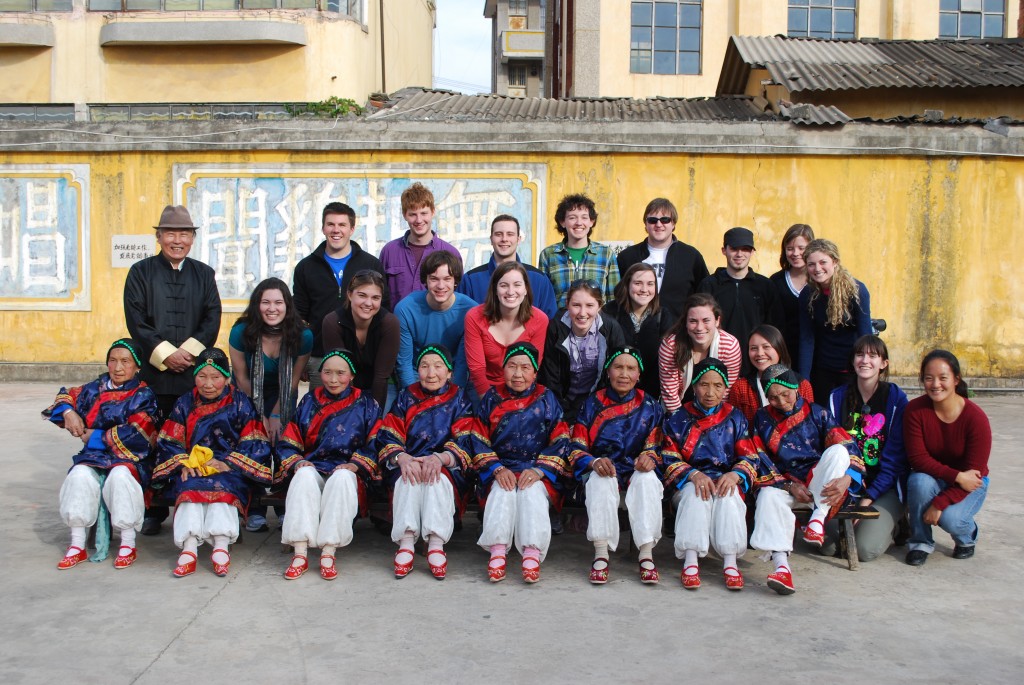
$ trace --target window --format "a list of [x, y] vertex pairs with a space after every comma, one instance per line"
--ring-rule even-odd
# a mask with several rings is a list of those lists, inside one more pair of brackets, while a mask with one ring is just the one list
[[702, 0], [674, 0], [670, 2], [631, 2], [630, 69], [632, 73], [676, 74], [701, 74], [701, 44]]
[[508, 70], [508, 86], [511, 88], [525, 88], [527, 84], [527, 69], [526, 65], [520, 64], [510, 64]]
[[945, 39], [1004, 37], [1005, 15], [1005, 0], [940, 0], [939, 37]]
[[47, 12], [72, 11], [72, 0], [0, 0], [0, 13], [5, 12]]
[[[334, 12], [348, 15], [356, 19], [362, 19], [362, 0], [88, 0], [88, 9], [92, 11], [160, 11], [216, 10], [271, 9], [320, 9], [326, 12]], [[71, 0], [34, 0], [37, 3], [67, 2], [70, 8]], [[9, 2], [32, 2], [33, 0], [0, 0], [0, 7]]]
[[527, 0], [509, 0], [508, 5], [508, 11], [509, 15], [524, 16], [527, 14]]
[[856, 35], [856, 0], [788, 0], [788, 37], [808, 37], [826, 39], [854, 39]]

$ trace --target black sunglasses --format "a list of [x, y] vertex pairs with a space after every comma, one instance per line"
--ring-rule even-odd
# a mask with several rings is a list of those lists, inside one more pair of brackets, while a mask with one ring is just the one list
[[673, 222], [673, 219], [670, 217], [666, 217], [646, 217], [646, 223], [653, 225], [658, 223], [667, 224]]

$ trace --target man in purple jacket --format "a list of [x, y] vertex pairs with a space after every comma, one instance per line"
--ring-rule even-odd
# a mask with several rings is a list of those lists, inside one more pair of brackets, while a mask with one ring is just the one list
[[419, 277], [421, 264], [428, 254], [441, 250], [448, 251], [462, 261], [461, 255], [455, 247], [438, 237], [431, 227], [435, 211], [434, 197], [429, 189], [417, 182], [408, 187], [400, 196], [403, 215], [409, 227], [404, 236], [388, 242], [381, 251], [380, 256], [389, 288], [392, 308], [396, 307], [401, 300], [412, 292], [426, 289]]

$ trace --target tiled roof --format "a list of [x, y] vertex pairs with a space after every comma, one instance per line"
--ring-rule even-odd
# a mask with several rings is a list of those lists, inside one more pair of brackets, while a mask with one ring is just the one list
[[509, 97], [497, 95], [464, 95], [447, 91], [407, 88], [393, 95], [384, 108], [369, 116], [369, 120], [434, 121], [464, 122], [468, 121], [497, 122], [531, 121], [644, 122], [723, 121], [772, 120], [774, 116], [752, 98], [744, 95], [707, 98], [652, 98], [648, 99], [614, 98], [593, 98], [559, 99]]
[[761, 37], [734, 36], [730, 39], [717, 90], [719, 94], [743, 93], [751, 68], [766, 68], [773, 80], [791, 92], [848, 90], [863, 88], [927, 88], [1024, 87], [1024, 39], [1004, 39], [894, 41], [868, 40], [852, 41], [793, 38], [783, 36]]

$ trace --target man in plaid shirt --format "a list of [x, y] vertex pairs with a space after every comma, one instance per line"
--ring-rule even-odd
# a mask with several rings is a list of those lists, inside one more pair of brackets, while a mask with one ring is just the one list
[[598, 217], [593, 200], [582, 194], [571, 194], [562, 198], [556, 209], [555, 218], [557, 231], [564, 237], [561, 242], [546, 247], [540, 254], [538, 268], [552, 281], [559, 309], [566, 307], [566, 296], [571, 284], [576, 281], [590, 281], [602, 291], [605, 303], [613, 299], [615, 288], [620, 278], [611, 247], [589, 240]]

